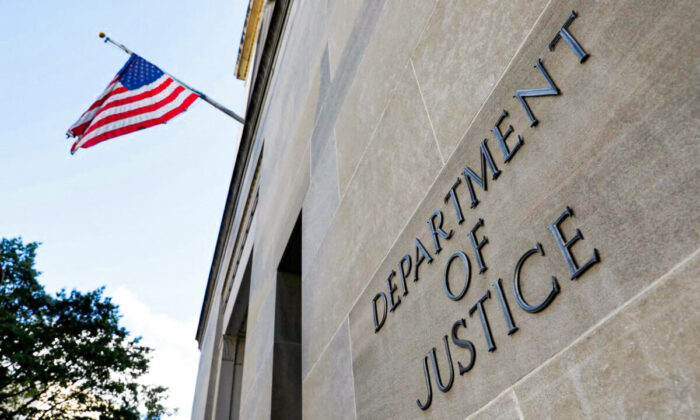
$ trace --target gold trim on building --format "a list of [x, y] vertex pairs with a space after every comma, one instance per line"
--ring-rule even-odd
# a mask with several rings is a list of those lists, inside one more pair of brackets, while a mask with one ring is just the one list
[[236, 67], [236, 77], [241, 80], [245, 80], [253, 48], [258, 32], [258, 23], [264, 0], [250, 0], [243, 32], [240, 43]]

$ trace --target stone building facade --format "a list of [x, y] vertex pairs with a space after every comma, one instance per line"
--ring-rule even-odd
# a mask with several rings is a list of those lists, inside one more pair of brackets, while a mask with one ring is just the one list
[[236, 71], [248, 88], [246, 117], [197, 333], [201, 356], [193, 413], [195, 419], [339, 418], [343, 419], [586, 418], [690, 418], [699, 416], [700, 278], [700, 8], [695, 1], [398, 0], [251, 0]]

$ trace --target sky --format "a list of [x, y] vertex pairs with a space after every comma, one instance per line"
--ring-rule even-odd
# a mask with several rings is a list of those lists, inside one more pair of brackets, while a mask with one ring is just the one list
[[65, 130], [88, 108], [128, 58], [127, 54], [97, 38], [101, 30], [156, 65], [240, 114], [244, 103], [244, 83], [234, 77], [239, 42], [248, 2], [244, 0], [178, 1], [22, 1], [0, 0], [3, 12], [0, 16], [0, 125], [0, 237], [22, 237], [25, 242], [42, 242], [36, 259], [41, 281], [51, 293], [63, 288], [89, 291], [102, 286], [120, 307], [123, 325], [154, 349], [148, 381], [171, 388], [170, 405], [179, 407], [178, 420], [190, 417], [199, 354], [194, 337], [235, 158], [240, 130], [239, 123], [200, 100], [169, 123], [107, 141], [70, 155], [71, 140], [65, 138]]

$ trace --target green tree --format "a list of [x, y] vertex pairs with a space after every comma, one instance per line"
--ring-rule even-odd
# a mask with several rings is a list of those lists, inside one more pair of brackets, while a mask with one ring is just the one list
[[33, 268], [38, 243], [23, 244], [21, 238], [0, 240], [0, 419], [157, 419], [173, 413], [162, 404], [168, 389], [158, 386], [145, 386], [138, 379], [148, 371], [150, 348], [139, 344], [139, 338], [132, 338], [124, 327], [119, 326], [119, 310], [104, 293], [104, 288], [85, 293], [74, 290], [67, 294], [64, 289], [52, 297], [37, 280], [40, 273]]

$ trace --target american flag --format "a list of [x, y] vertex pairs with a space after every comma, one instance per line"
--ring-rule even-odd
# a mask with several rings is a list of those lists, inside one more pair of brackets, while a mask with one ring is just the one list
[[197, 99], [199, 95], [181, 84], [154, 65], [137, 55], [132, 53], [126, 63], [95, 102], [90, 107], [67, 131], [67, 136], [77, 138], [71, 149], [72, 155], [80, 148], [88, 148], [106, 140], [166, 122], [186, 110]]

